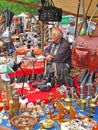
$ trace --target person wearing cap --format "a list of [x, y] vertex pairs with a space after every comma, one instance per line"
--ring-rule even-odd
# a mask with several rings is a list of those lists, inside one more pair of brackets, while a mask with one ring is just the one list
[[70, 44], [71, 49], [72, 48], [74, 41], [75, 35], [75, 31], [76, 27], [75, 20], [74, 18], [71, 18], [68, 25], [66, 29], [66, 38]]
[[75, 19], [71, 18], [69, 23], [67, 27], [67, 32], [66, 30], [67, 34], [68, 36], [69, 34], [72, 35], [76, 34], [75, 33]]

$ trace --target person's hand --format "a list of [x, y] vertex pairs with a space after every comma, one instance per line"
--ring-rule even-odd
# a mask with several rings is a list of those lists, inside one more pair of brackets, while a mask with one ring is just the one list
[[49, 61], [51, 61], [53, 58], [53, 56], [49, 54], [49, 55], [46, 56], [46, 60]]

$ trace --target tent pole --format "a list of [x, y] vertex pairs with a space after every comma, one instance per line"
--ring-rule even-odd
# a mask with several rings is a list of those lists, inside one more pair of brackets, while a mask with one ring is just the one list
[[87, 9], [85, 16], [85, 17], [82, 23], [79, 31], [78, 34], [79, 35], [81, 30], [86, 18], [87, 18], [87, 15], [90, 7], [92, 3], [92, 0], [90, 0], [90, 2]]
[[[42, 21], [42, 25], [41, 36], [41, 48], [43, 54], [44, 46], [44, 29], [45, 23], [46, 22]], [[42, 7], [43, 9], [46, 1], [46, 0], [41, 0]]]
[[43, 53], [44, 47], [44, 21], [42, 21], [42, 26], [41, 39], [41, 49]]
[[84, 33], [86, 36], [87, 24], [87, 19], [85, 19], [85, 7], [84, 0], [82, 0], [82, 3], [83, 15], [84, 22], [83, 27], [85, 31]]
[[79, 13], [80, 5], [81, 0], [78, 0], [78, 6], [76, 19], [76, 23], [75, 32], [75, 37], [74, 35], [75, 39], [77, 35], [77, 30], [78, 18]]

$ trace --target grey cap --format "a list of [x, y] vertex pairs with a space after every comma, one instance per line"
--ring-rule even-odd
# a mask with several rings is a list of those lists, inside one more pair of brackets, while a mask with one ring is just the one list
[[75, 18], [70, 18], [69, 24], [70, 23], [71, 23], [75, 22]]

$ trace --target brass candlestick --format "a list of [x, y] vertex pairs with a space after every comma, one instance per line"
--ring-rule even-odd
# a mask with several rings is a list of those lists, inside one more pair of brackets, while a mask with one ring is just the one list
[[5, 92], [2, 92], [1, 94], [3, 101], [3, 119], [7, 119], [8, 118], [6, 113], [6, 109], [7, 97]]
[[7, 99], [3, 99], [4, 111], [3, 115], [3, 119], [8, 119], [6, 111], [6, 105]]
[[98, 83], [95, 83], [95, 87], [96, 91], [95, 92], [95, 96], [98, 95]]
[[89, 115], [92, 115], [93, 117], [95, 110], [96, 104], [92, 103], [90, 103], [88, 107], [89, 109]]
[[70, 111], [70, 107], [72, 104], [72, 99], [70, 98], [66, 98], [65, 101], [66, 102], [65, 107], [68, 112]]
[[85, 111], [86, 105], [86, 99], [80, 99], [79, 103], [80, 109], [80, 111]]
[[48, 100], [51, 102], [53, 98], [53, 94], [51, 92], [48, 96]]

